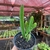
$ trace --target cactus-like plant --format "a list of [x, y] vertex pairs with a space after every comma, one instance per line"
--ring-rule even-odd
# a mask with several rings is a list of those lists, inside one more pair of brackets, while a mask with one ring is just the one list
[[25, 6], [21, 5], [20, 10], [20, 15], [19, 13], [20, 19], [20, 21], [21, 33], [24, 39], [25, 37], [26, 41], [29, 41], [31, 37], [30, 31], [31, 32], [37, 25], [36, 21], [34, 24], [34, 18], [35, 17], [31, 16], [29, 21], [25, 21], [25, 24], [24, 21], [24, 7]]

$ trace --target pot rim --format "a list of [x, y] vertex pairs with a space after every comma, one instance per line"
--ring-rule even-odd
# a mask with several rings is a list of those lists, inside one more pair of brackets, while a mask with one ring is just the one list
[[[19, 32], [18, 34], [15, 35], [13, 39], [13, 43], [18, 49], [22, 49], [22, 48], [20, 48], [16, 46], [16, 45], [14, 41], [15, 41], [15, 37], [16, 37], [16, 35], [20, 34], [21, 32]], [[34, 38], [35, 39], [34, 45], [33, 46], [27, 49], [30, 49], [33, 48], [36, 45], [36, 39], [35, 36], [33, 34], [31, 34]], [[26, 48], [25, 50], [27, 50]], [[23, 49], [24, 50], [24, 49]]]

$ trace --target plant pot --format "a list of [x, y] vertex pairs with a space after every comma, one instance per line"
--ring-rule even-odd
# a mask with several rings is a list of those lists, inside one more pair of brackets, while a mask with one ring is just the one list
[[31, 39], [27, 42], [28, 41], [24, 41], [26, 40], [22, 37], [21, 32], [17, 33], [19, 34], [16, 34], [13, 40], [13, 44], [20, 50], [32, 50], [35, 44], [36, 44], [36, 40], [35, 36], [31, 33]]

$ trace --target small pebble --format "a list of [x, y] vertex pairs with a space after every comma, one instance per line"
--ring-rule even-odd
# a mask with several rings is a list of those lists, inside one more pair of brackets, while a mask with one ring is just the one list
[[19, 37], [22, 38], [22, 36]]

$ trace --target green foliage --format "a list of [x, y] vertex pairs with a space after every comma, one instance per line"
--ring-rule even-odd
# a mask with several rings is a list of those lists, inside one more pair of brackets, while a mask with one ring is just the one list
[[37, 22], [37, 23], [41, 21], [41, 18], [42, 12], [38, 11], [38, 13], [37, 13], [34, 11], [33, 11], [30, 16], [34, 16], [34, 21]]
[[46, 43], [42, 42], [40, 43], [37, 44], [37, 45], [40, 50], [50, 50], [49, 44], [48, 46]]
[[22, 36], [25, 37], [24, 32], [25, 34], [24, 29], [24, 8], [23, 4], [20, 8], [20, 25], [22, 33]]
[[47, 33], [50, 34], [50, 25], [46, 30]]
[[7, 30], [2, 33], [0, 31], [0, 38], [7, 38], [15, 36], [18, 32], [17, 30], [8, 30], [10, 31]]
[[37, 23], [34, 23], [34, 18], [35, 17], [31, 16], [29, 21], [26, 21], [24, 24], [24, 7], [25, 6], [21, 5], [20, 10], [20, 22], [21, 32], [24, 39], [25, 37], [26, 41], [29, 41], [31, 37], [31, 35], [29, 34], [37, 25]]
[[50, 34], [50, 26], [47, 27], [49, 28], [45, 28], [45, 26], [43, 30], [45, 32], [47, 32], [47, 34]]

